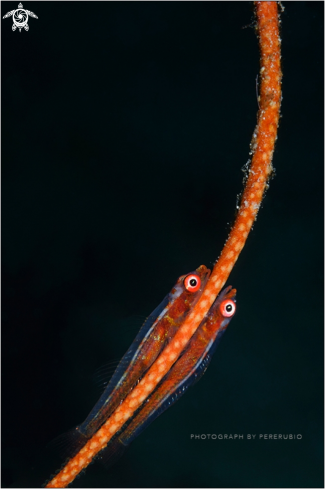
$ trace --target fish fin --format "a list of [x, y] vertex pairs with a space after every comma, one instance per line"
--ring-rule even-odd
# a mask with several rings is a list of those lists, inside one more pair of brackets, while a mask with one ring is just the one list
[[100, 461], [107, 470], [120, 459], [124, 453], [128, 446], [123, 444], [120, 439], [120, 437], [117, 437], [112, 440], [108, 444], [99, 454], [95, 459]]
[[120, 362], [120, 359], [116, 359], [96, 369], [92, 377], [93, 382], [98, 389], [103, 390], [105, 389], [115, 371], [117, 367]]
[[[102, 392], [106, 389], [107, 385], [109, 384], [116, 371], [118, 368], [118, 372], [123, 372], [128, 364], [128, 360], [120, 357], [114, 359], [106, 364], [103, 365], [96, 369], [92, 377], [93, 382], [97, 388]], [[140, 315], [134, 315], [127, 318], [121, 319], [119, 322], [119, 330], [124, 332], [132, 329], [137, 332], [144, 326], [150, 329], [150, 325], [154, 323], [155, 317], [153, 317], [154, 312], [148, 317]], [[148, 322], [149, 317], [150, 321]]]
[[131, 361], [136, 351], [144, 338], [150, 329], [153, 325], [160, 314], [169, 302], [169, 293], [161, 303], [148, 317], [143, 324], [130, 347], [124, 355], [118, 364], [113, 374], [105, 386], [107, 389], [106, 396], [110, 395], [121, 380]]
[[89, 438], [85, 435], [79, 431], [79, 427], [78, 426], [73, 429], [58, 436], [51, 441], [47, 446], [49, 450], [57, 453], [61, 459], [69, 459], [75, 456], [87, 442]]
[[[95, 370], [93, 377], [94, 384], [99, 388], [105, 389], [115, 371], [121, 362], [121, 357], [118, 357], [107, 363], [101, 366]], [[128, 330], [133, 330], [137, 333], [145, 323], [146, 324], [148, 317], [140, 315], [134, 315], [126, 318], [121, 319], [118, 324], [118, 329], [124, 333]]]

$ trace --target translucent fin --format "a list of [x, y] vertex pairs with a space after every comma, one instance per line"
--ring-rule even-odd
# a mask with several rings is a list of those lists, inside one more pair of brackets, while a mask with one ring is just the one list
[[[168, 396], [160, 405], [158, 408], [153, 411], [145, 418], [141, 421], [135, 429], [132, 429], [132, 422], [130, 425], [130, 429], [125, 429], [125, 432], [120, 435], [121, 440], [123, 440], [123, 444], [127, 446], [144, 430], [159, 416], [167, 409], [177, 401], [186, 391], [189, 386], [194, 383], [194, 379], [192, 378], [185, 383], [170, 394]], [[133, 420], [137, 421], [136, 416]], [[155, 391], [151, 394], [154, 395]], [[150, 403], [150, 397], [149, 400]]]
[[87, 442], [89, 438], [79, 431], [78, 427], [60, 435], [50, 442], [47, 446], [48, 449], [52, 451], [57, 453], [61, 459], [69, 459], [76, 455]]
[[[84, 422], [79, 427], [80, 431], [90, 437], [100, 426], [100, 421], [97, 427], [97, 420], [96, 423], [96, 430], [92, 425], [93, 420], [97, 418], [101, 409], [106, 405], [114, 389], [118, 386], [138, 349], [142, 341], [148, 332], [149, 332], [156, 320], [166, 307], [168, 305], [170, 298], [170, 294], [168, 294], [155, 310], [149, 316], [141, 328], [132, 344], [119, 363], [116, 369], [106, 387], [100, 398]], [[121, 400], [127, 396], [129, 392], [127, 390]], [[108, 411], [105, 415], [111, 415]], [[113, 405], [113, 411], [115, 408]]]
[[[119, 357], [96, 369], [93, 375], [93, 381], [97, 388], [103, 391], [107, 386], [110, 382], [115, 371], [123, 359]], [[139, 331], [140, 328], [146, 324], [148, 317], [139, 315], [136, 315], [120, 320], [118, 325], [119, 329], [124, 331], [130, 330]], [[154, 315], [152, 313], [150, 316]]]
[[104, 466], [107, 469], [111, 467], [114, 464], [121, 458], [128, 446], [123, 444], [120, 440], [120, 437], [115, 437], [107, 446], [107, 447], [102, 450], [96, 458], [96, 460], [99, 460]]
[[98, 389], [100, 389], [104, 390], [108, 384], [117, 367], [120, 362], [120, 359], [116, 359], [98, 368], [94, 373], [92, 378], [93, 382]]
[[143, 339], [146, 335], [160, 314], [165, 308], [169, 302], [170, 298], [169, 293], [153, 312], [152, 312], [143, 324], [135, 339], [130, 347], [121, 360], [116, 370], [109, 383], [110, 391], [111, 393], [123, 375]]

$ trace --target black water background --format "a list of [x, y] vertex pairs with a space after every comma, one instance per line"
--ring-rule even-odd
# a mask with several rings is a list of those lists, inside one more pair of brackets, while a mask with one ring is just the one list
[[[2, 20], [2, 487], [31, 487], [41, 485], [57, 467], [57, 460], [44, 451], [48, 441], [84, 420], [98, 396], [90, 377], [97, 367], [119, 358], [129, 346], [142, 321], [170, 290], [177, 277], [203, 264], [211, 267], [223, 247], [242, 185], [241, 167], [246, 163], [257, 110], [255, 79], [258, 72], [258, 44], [253, 28], [241, 29], [254, 19], [250, 2], [30, 2], [23, 6], [39, 16], [29, 21], [30, 32], [11, 32], [11, 19]], [[282, 116], [274, 159], [276, 174], [250, 237], [228, 281], [238, 289], [238, 310], [204, 378], [136, 440], [120, 462], [108, 472], [96, 462], [76, 482], [74, 487], [322, 487], [323, 478], [323, 2], [284, 2], [286, 10], [282, 16], [283, 92]], [[300, 441], [250, 440], [190, 440], [191, 433], [262, 434], [303, 434]], [[12, 2], [2, 2], [2, 15], [17, 6]]]

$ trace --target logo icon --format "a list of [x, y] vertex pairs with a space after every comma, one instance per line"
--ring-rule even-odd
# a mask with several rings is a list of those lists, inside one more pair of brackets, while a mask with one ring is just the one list
[[7, 12], [3, 17], [3, 19], [7, 18], [11, 16], [12, 16], [13, 20], [12, 30], [14, 31], [18, 28], [20, 33], [22, 28], [23, 28], [27, 31], [29, 30], [28, 19], [29, 16], [38, 19], [38, 17], [32, 12], [28, 10], [23, 9], [23, 4], [19, 2], [18, 9]]

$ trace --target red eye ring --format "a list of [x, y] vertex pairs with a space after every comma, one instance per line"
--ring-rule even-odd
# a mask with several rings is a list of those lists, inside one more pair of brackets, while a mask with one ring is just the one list
[[224, 300], [220, 305], [220, 310], [221, 314], [225, 317], [232, 317], [234, 314], [236, 310], [236, 305], [234, 301], [230, 300]]
[[184, 285], [185, 287], [188, 291], [193, 293], [199, 290], [201, 285], [201, 281], [200, 277], [196, 274], [190, 274], [186, 276], [184, 280]]

